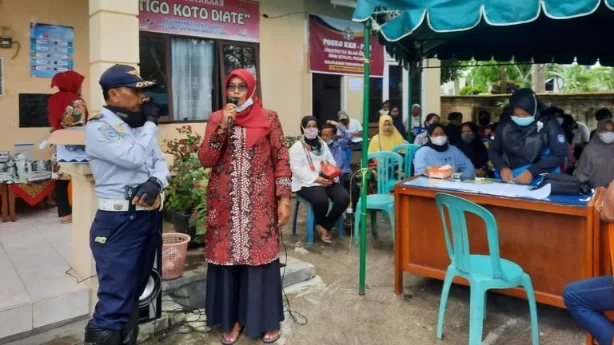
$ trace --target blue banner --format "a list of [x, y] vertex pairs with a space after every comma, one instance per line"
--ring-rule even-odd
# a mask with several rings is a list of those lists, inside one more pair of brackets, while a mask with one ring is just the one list
[[74, 31], [72, 27], [45, 24], [31, 23], [30, 56], [30, 75], [38, 77], [51, 78], [57, 73], [72, 70], [74, 66]]

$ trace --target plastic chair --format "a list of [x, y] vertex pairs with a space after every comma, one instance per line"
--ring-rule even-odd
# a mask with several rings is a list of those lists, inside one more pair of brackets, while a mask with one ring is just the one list
[[[525, 289], [529, 302], [533, 345], [539, 345], [539, 333], [535, 297], [530, 276], [517, 264], [511, 261], [500, 258], [498, 238], [498, 229], [496, 221], [491, 212], [473, 202], [447, 194], [439, 193], [434, 197], [441, 216], [447, 249], [451, 262], [447, 269], [441, 297], [437, 328], [437, 337], [441, 340], [443, 333], [443, 324], [446, 304], [450, 288], [453, 280], [456, 276], [460, 276], [468, 280], [470, 285], [470, 324], [469, 345], [478, 345], [482, 344], [483, 323], [486, 313], [486, 292], [490, 289], [506, 289], [521, 286]], [[488, 245], [490, 255], [471, 255], [465, 215], [466, 211], [482, 218], [486, 226]], [[448, 211], [452, 232], [452, 240], [451, 242], [445, 215], [444, 206]]]
[[404, 178], [408, 178], [412, 176], [413, 164], [413, 160], [416, 152], [420, 147], [420, 145], [412, 144], [401, 144], [396, 146], [392, 150], [392, 152], [399, 153], [402, 151], [404, 152], [404, 163], [403, 168]]
[[[367, 210], [371, 210], [371, 218], [372, 234], [377, 234], [376, 210], [380, 210], [386, 212], [390, 220], [392, 233], [394, 239], [395, 229], [394, 202], [394, 196], [389, 193], [393, 188], [395, 183], [399, 180], [399, 172], [394, 170], [401, 170], [403, 165], [403, 159], [399, 154], [392, 152], [377, 151], [368, 154], [368, 160], [377, 159], [377, 194], [367, 195], [366, 204]], [[355, 206], [354, 237], [354, 241], [357, 245], [360, 223], [360, 214], [362, 199], [361, 197]], [[362, 186], [362, 188], [367, 188], [367, 186]]]
[[[315, 228], [315, 215], [312, 207], [310, 203], [306, 200], [302, 198], [297, 195], [297, 199], [295, 205], [293, 220], [293, 225], [292, 232], [294, 236], [296, 234], [297, 222], [298, 214], [300, 203], [304, 203], [307, 207], [307, 245], [312, 247]], [[340, 239], [343, 239], [344, 233], [344, 218], [342, 215], [337, 222], [336, 226], [338, 233]]]

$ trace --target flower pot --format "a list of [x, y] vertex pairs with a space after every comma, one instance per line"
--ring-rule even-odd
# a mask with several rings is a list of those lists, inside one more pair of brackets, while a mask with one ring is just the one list
[[191, 214], [186, 214], [176, 211], [171, 211], [170, 214], [171, 222], [174, 226], [175, 227], [175, 231], [179, 233], [188, 234], [189, 228], [189, 220], [191, 216]]
[[196, 232], [196, 228], [189, 225], [191, 214], [186, 214], [176, 211], [170, 211], [170, 221], [174, 226], [176, 232], [185, 234], [190, 235], [191, 239], [188, 245], [188, 249], [191, 249], [203, 246], [205, 244], [199, 242], [195, 242], [197, 239]]

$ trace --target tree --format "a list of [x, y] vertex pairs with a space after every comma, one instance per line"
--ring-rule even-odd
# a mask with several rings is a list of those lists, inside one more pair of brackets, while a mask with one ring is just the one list
[[597, 66], [593, 67], [574, 64], [572, 65], [560, 65], [552, 64], [547, 67], [547, 74], [550, 78], [555, 75], [562, 77], [564, 81], [563, 92], [594, 92], [599, 91], [614, 90], [614, 70], [609, 67]]
[[442, 85], [450, 81], [458, 81], [463, 75], [464, 70], [465, 72], [466, 67], [462, 67], [465, 63], [459, 61], [455, 59], [451, 59], [447, 60], [441, 60], [441, 83]]
[[471, 67], [468, 67], [467, 81], [469, 85], [476, 87], [497, 90], [501, 90], [501, 85], [505, 85], [505, 92], [509, 92], [512, 87], [531, 87], [532, 77], [532, 65], [528, 64], [517, 64], [502, 62], [492, 61], [482, 62], [471, 61], [467, 63]]

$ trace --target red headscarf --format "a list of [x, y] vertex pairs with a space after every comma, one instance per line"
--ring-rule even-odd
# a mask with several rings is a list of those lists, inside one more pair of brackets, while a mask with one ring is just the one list
[[57, 87], [60, 91], [51, 96], [48, 101], [48, 112], [49, 122], [52, 128], [56, 130], [62, 128], [61, 124], [62, 116], [66, 110], [66, 109], [73, 101], [82, 99], [78, 92], [81, 87], [85, 77], [78, 73], [73, 71], [68, 71], [66, 72], [57, 73], [53, 78], [51, 83], [51, 87]]
[[247, 95], [252, 98], [253, 104], [242, 112], [238, 112], [235, 117], [234, 124], [246, 128], [246, 145], [249, 150], [256, 142], [268, 135], [270, 128], [268, 121], [266, 119], [262, 103], [256, 95], [256, 81], [251, 72], [245, 69], [235, 69], [229, 73], [224, 84], [226, 90], [230, 81], [233, 77], [237, 77], [244, 81], [248, 86]]

